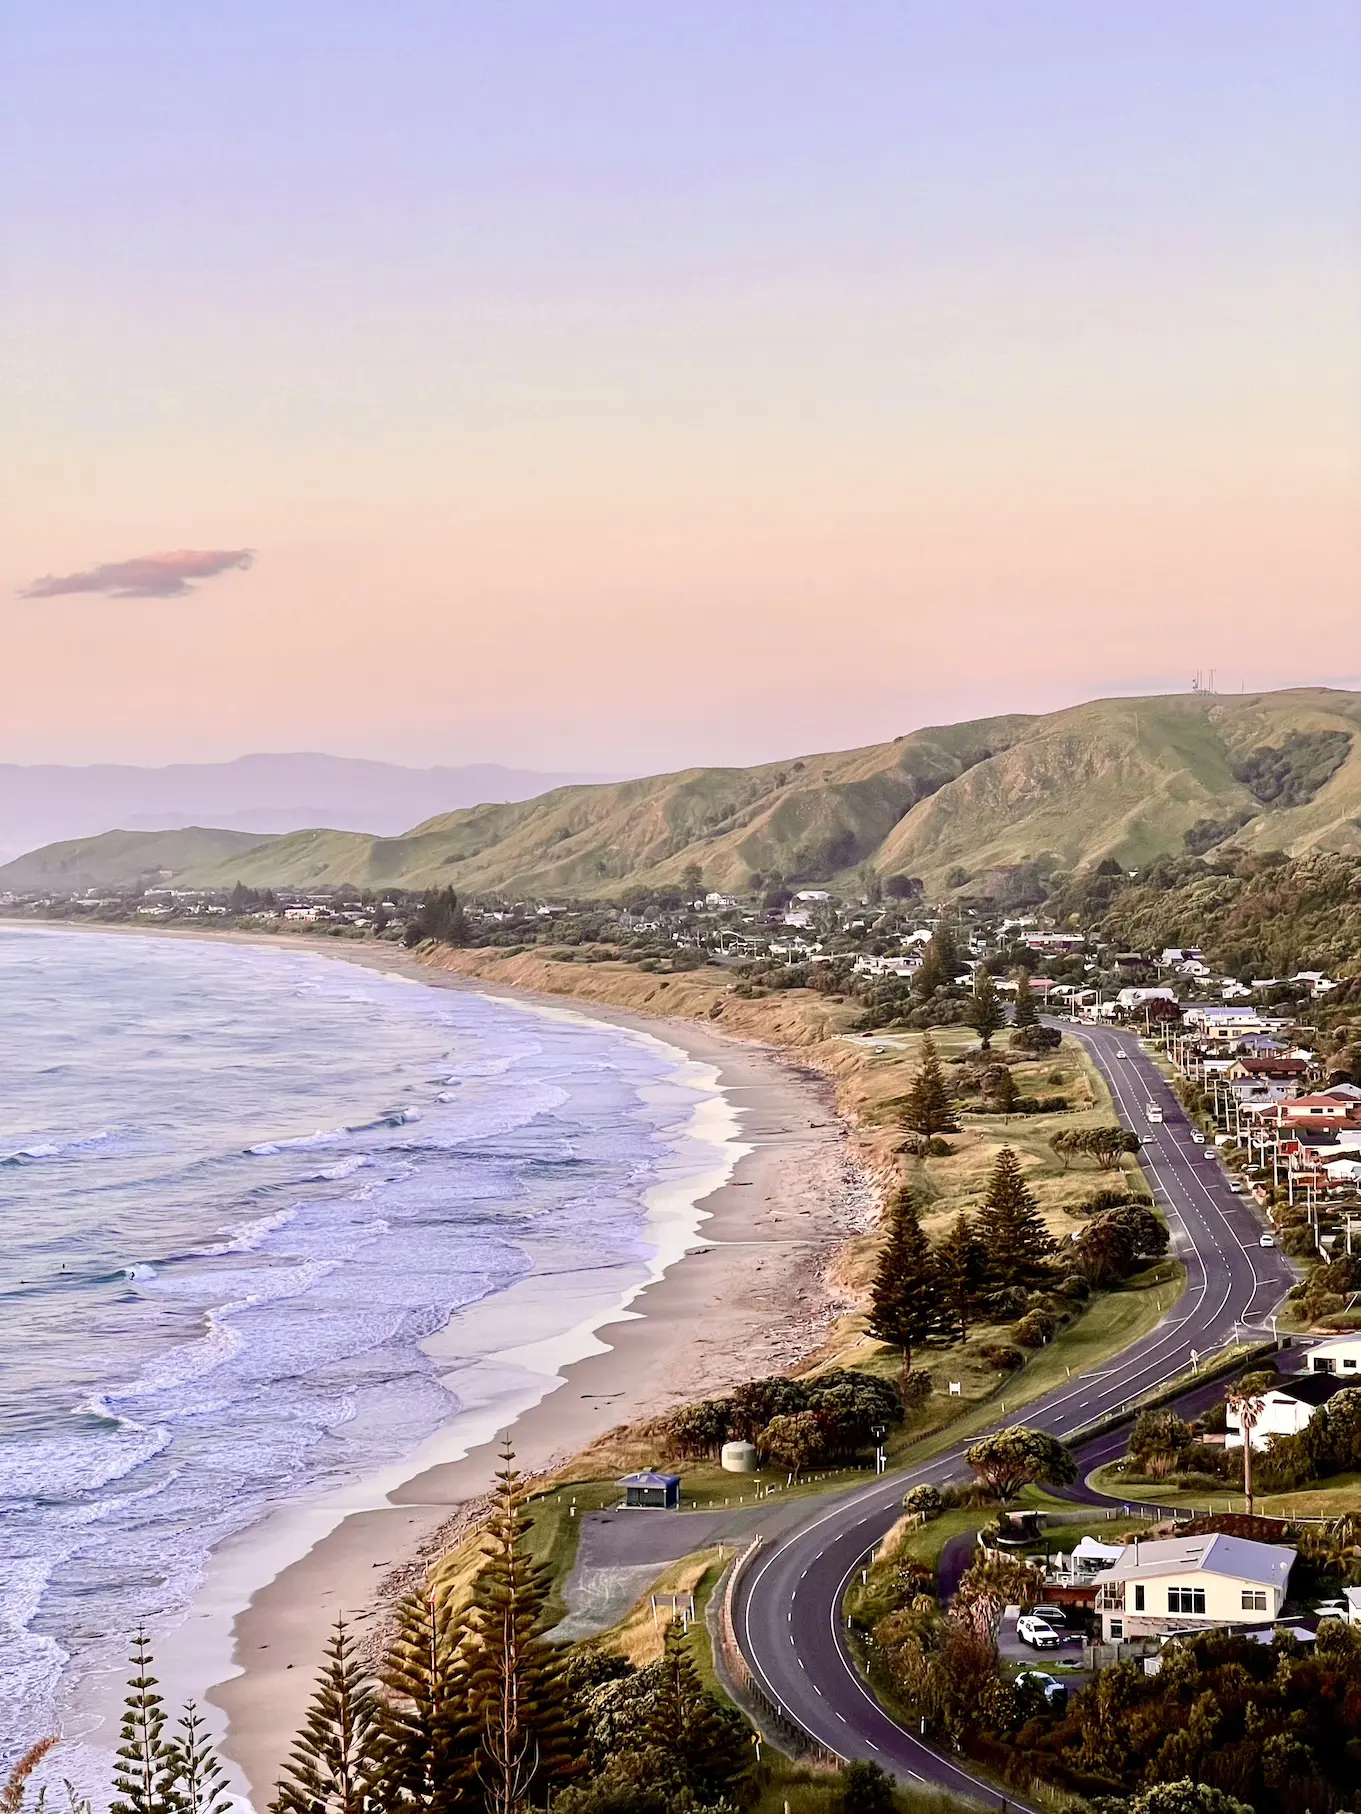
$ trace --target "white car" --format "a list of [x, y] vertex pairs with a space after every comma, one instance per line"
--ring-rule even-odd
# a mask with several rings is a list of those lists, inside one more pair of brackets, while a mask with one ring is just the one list
[[1260, 1247], [1265, 1248], [1274, 1248], [1276, 1244], [1274, 1236], [1269, 1233], [1265, 1233], [1260, 1236], [1259, 1243]]
[[1017, 1684], [1033, 1683], [1041, 1690], [1047, 1703], [1052, 1706], [1060, 1708], [1066, 1706], [1068, 1695], [1068, 1688], [1063, 1682], [1046, 1672], [1032, 1669], [1019, 1671], [1016, 1678]]
[[1241, 1179], [1235, 1178], [1229, 1178], [1227, 1182], [1229, 1190], [1236, 1195], [1241, 1195], [1246, 1193], [1247, 1186]]
[[1122, 1048], [1117, 1048], [1115, 1054], [1116, 1060], [1124, 1060], [1128, 1057], [1126, 1051]]
[[1206, 1141], [1206, 1137], [1204, 1133], [1197, 1129], [1190, 1130], [1190, 1138], [1193, 1143], [1200, 1145], [1204, 1145]]
[[1048, 1622], [1033, 1615], [1026, 1615], [1019, 1619], [1017, 1625], [1017, 1635], [1020, 1640], [1029, 1644], [1036, 1648], [1058, 1648], [1060, 1641], [1060, 1635]]

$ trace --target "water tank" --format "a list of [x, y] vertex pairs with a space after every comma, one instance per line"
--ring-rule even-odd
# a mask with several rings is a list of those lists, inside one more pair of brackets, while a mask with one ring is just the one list
[[750, 1441], [731, 1441], [724, 1445], [721, 1454], [721, 1466], [726, 1471], [743, 1474], [755, 1473], [757, 1469], [757, 1450]]

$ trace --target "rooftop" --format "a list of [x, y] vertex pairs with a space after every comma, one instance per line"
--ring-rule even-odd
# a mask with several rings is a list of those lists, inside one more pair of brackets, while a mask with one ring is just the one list
[[1273, 1586], [1285, 1584], [1296, 1556], [1295, 1550], [1286, 1546], [1266, 1544], [1216, 1533], [1189, 1537], [1127, 1544], [1117, 1564], [1099, 1579], [1108, 1582], [1195, 1572], [1209, 1573]]

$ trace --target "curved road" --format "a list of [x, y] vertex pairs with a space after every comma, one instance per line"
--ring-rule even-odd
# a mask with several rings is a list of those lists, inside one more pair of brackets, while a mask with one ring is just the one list
[[[1280, 1251], [1259, 1246], [1263, 1226], [1249, 1201], [1232, 1193], [1211, 1147], [1192, 1142], [1187, 1118], [1156, 1065], [1142, 1053], [1132, 1033], [1065, 1025], [1064, 1031], [1084, 1045], [1108, 1084], [1124, 1124], [1146, 1136], [1140, 1161], [1172, 1230], [1172, 1252], [1186, 1265], [1186, 1290], [1157, 1327], [1099, 1373], [1086, 1375], [1023, 1409], [1024, 1423], [1065, 1438], [1185, 1369], [1194, 1350], [1207, 1355], [1227, 1343], [1240, 1323], [1263, 1325], [1294, 1280]], [[874, 1760], [897, 1776], [987, 1801], [997, 1801], [998, 1791], [903, 1729], [884, 1712], [864, 1683], [847, 1648], [841, 1609], [849, 1579], [900, 1514], [903, 1490], [922, 1481], [941, 1483], [960, 1473], [963, 1443], [943, 1455], [838, 1497], [755, 1558], [739, 1585], [733, 1613], [739, 1646], [764, 1690], [812, 1738], [838, 1755]], [[1149, 1125], [1144, 1110], [1151, 1101], [1164, 1111], [1162, 1125]], [[1027, 1804], [1008, 1795], [1008, 1804], [1025, 1812]]]

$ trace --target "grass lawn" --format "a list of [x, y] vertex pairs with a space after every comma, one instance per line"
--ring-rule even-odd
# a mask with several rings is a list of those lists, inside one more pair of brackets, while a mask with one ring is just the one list
[[[1144, 1481], [1141, 1476], [1123, 1474], [1117, 1462], [1095, 1471], [1088, 1479], [1094, 1489], [1118, 1499], [1126, 1497], [1175, 1509], [1188, 1509], [1199, 1512], [1241, 1512], [1246, 1508], [1242, 1491], [1186, 1489], [1161, 1481]], [[1330, 1519], [1361, 1512], [1361, 1473], [1351, 1472], [1287, 1493], [1254, 1493], [1254, 1510], [1258, 1515], [1282, 1518]]]

